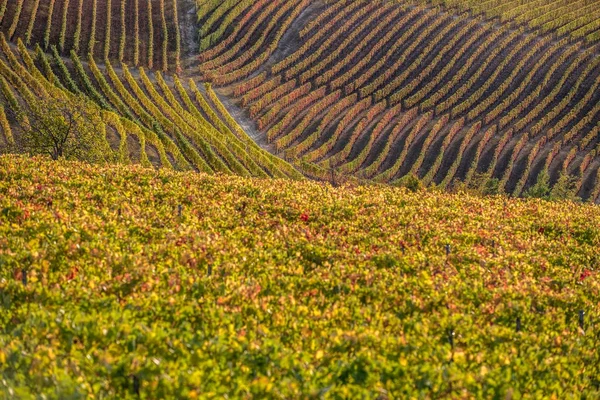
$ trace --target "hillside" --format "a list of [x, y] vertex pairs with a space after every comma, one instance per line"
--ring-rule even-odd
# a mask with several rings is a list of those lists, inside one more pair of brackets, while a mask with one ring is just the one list
[[[293, 167], [263, 150], [246, 134], [229, 114], [209, 85], [198, 87], [194, 81], [183, 82], [175, 76], [166, 79], [157, 71], [150, 76], [141, 68], [132, 71], [124, 64], [117, 69], [108, 61], [102, 66], [97, 66], [92, 56], [84, 64], [73, 51], [69, 60], [63, 59], [55, 49], [52, 55], [47, 55], [38, 46], [35, 54], [31, 54], [19, 39], [16, 46], [12, 46], [0, 35], [1, 56], [0, 61], [1, 91], [7, 106], [0, 108], [0, 119], [7, 121], [6, 109], [27, 114], [31, 98], [57, 97], [62, 98], [76, 94], [88, 96], [102, 110], [107, 140], [122, 163], [137, 162], [147, 165], [181, 170], [192, 169], [207, 172], [233, 173], [244, 176], [272, 176], [298, 178], [302, 176]], [[4, 143], [9, 145], [15, 135], [9, 125], [3, 123]]]
[[0, 398], [87, 398], [149, 398], [270, 397], [464, 398], [520, 398], [524, 395], [549, 398], [595, 398], [600, 395], [597, 342], [600, 293], [597, 275], [600, 217], [597, 206], [568, 203], [408, 191], [383, 187], [334, 187], [307, 181], [256, 179], [148, 169], [140, 166], [95, 166], [10, 156], [0, 160]]
[[61, 53], [66, 54], [73, 50], [81, 55], [92, 54], [104, 58], [116, 59], [137, 66], [153, 67], [165, 71], [181, 71], [182, 52], [179, 19], [179, 7], [185, 8], [187, 2], [176, 0], [17, 0], [0, 0], [0, 28], [9, 40], [20, 38], [28, 45], [38, 43], [46, 50], [50, 50], [50, 46], [55, 45]]
[[[576, 176], [579, 195], [595, 201], [600, 193], [598, 142], [600, 123], [600, 75], [598, 48], [600, 4], [592, 1], [524, 1], [510, 2], [432, 1], [331, 1], [321, 1], [267, 2], [276, 12], [277, 22], [266, 7], [241, 7], [221, 4], [200, 16], [201, 33], [212, 29], [224, 33], [219, 44], [208, 46], [204, 40], [215, 41], [211, 33], [202, 40], [198, 73], [243, 106], [267, 139], [289, 159], [297, 158], [348, 174], [389, 183], [405, 175], [416, 175], [425, 183], [449, 187], [457, 180], [471, 182], [476, 172], [498, 179], [502, 190], [519, 196], [545, 172], [556, 182], [561, 174]], [[231, 28], [215, 25], [211, 21], [229, 21]]]
[[[600, 0], [0, 0], [0, 399], [313, 398], [440, 399], [600, 398], [600, 283], [599, 278], [600, 204]], [[94, 117], [79, 152], [45, 151], [58, 161], [41, 157], [26, 136], [48, 131], [55, 147], [78, 140], [56, 134], [83, 126], [64, 109], [79, 106]], [[54, 119], [39, 129], [36, 113]]]
[[[482, 188], [492, 181], [502, 191], [519, 197], [546, 175], [551, 185], [569, 176], [579, 197], [600, 202], [600, 67], [599, 63], [600, 4], [589, 0], [482, 1], [456, 0], [348, 1], [298, 0], [290, 1], [92, 0], [89, 7], [81, 0], [0, 0], [0, 28], [13, 52], [20, 39], [35, 54], [34, 65], [46, 79], [71, 93], [83, 92], [104, 109], [137, 124], [146, 134], [148, 144], [140, 144], [138, 130], [127, 122], [123, 128], [107, 123], [108, 142], [129, 161], [160, 166], [261, 176], [307, 176], [321, 180], [357, 179], [393, 183], [406, 176], [418, 177], [424, 184], [452, 188], [462, 184]], [[6, 69], [19, 74], [20, 68], [5, 54], [4, 78], [17, 94], [21, 88]], [[24, 60], [29, 73], [41, 79], [28, 62]], [[210, 82], [215, 92], [203, 89]]]

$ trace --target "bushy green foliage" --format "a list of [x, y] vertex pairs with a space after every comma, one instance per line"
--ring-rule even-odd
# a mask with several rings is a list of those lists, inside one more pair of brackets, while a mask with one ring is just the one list
[[400, 187], [404, 187], [408, 189], [413, 192], [415, 192], [422, 188], [423, 186], [421, 182], [416, 176], [411, 174], [412, 175], [407, 175], [401, 178], [394, 182], [394, 186]]
[[[513, 398], [597, 398], [600, 394], [598, 342], [600, 289], [597, 272], [600, 243], [600, 211], [596, 205], [480, 197], [370, 186], [333, 188], [326, 184], [279, 180], [255, 180], [231, 176], [157, 171], [136, 166], [102, 166], [11, 157], [0, 157], [0, 398], [139, 398], [217, 398]], [[582, 330], [577, 315], [584, 310]]]
[[581, 199], [577, 195], [577, 178], [573, 176], [566, 174], [561, 174], [559, 178], [552, 188], [550, 192], [550, 199], [557, 200], [567, 200], [578, 201]]
[[469, 182], [463, 182], [459, 180], [453, 182], [453, 191], [458, 192], [467, 192], [471, 194], [486, 196], [497, 195], [502, 195], [506, 194], [500, 187], [500, 180], [492, 177], [489, 173], [479, 173], [475, 172]]
[[14, 119], [18, 121], [22, 132], [14, 146], [17, 151], [32, 155], [44, 155], [56, 160], [60, 158], [92, 162], [101, 162], [114, 161], [114, 157], [105, 136], [104, 127], [99, 110], [91, 104], [87, 98], [81, 95], [71, 97], [51, 98], [31, 100], [27, 112], [13, 113]]
[[544, 199], [548, 199], [550, 194], [551, 189], [550, 184], [550, 177], [548, 173], [544, 171], [539, 175], [535, 184], [525, 192], [524, 197], [530, 197]]
[[550, 183], [550, 176], [546, 171], [542, 171], [538, 177], [535, 185], [534, 185], [525, 192], [524, 196], [538, 198], [548, 200], [566, 200], [577, 201], [581, 200], [577, 196], [577, 178], [567, 174], [561, 173], [556, 183], [552, 186]]

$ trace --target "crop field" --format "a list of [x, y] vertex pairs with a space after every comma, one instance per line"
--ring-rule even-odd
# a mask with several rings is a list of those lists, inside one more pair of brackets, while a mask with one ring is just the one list
[[[422, 183], [451, 189], [463, 184], [480, 190], [494, 178], [500, 191], [519, 197], [546, 175], [552, 185], [566, 177], [574, 182], [574, 191], [583, 199], [600, 202], [600, 41], [600, 4], [587, 0], [483, 1], [451, 0], [377, 1], [322, 0], [262, 1], [239, 0], [194, 2], [185, 0], [93, 0], [89, 5], [81, 0], [0, 0], [0, 29], [12, 50], [21, 40], [44, 77], [68, 92], [87, 94], [98, 106], [154, 132], [167, 148], [161, 161], [159, 148], [151, 148], [147, 163], [208, 171], [251, 171], [252, 175], [304, 175], [321, 180], [358, 180], [393, 183], [406, 176], [417, 177]], [[120, 146], [121, 131], [137, 136], [113, 124], [107, 130], [113, 147]], [[137, 150], [130, 158], [139, 163], [147, 157]], [[257, 157], [279, 165], [280, 174]], [[216, 90], [205, 90], [205, 81]], [[181, 134], [187, 143], [177, 142]]]
[[[97, 66], [92, 56], [84, 64], [73, 50], [69, 60], [64, 59], [55, 51], [48, 56], [38, 47], [36, 54], [30, 54], [20, 40], [18, 46], [11, 46], [0, 36], [0, 81], [3, 98], [13, 110], [21, 109], [26, 113], [29, 99], [39, 96], [65, 96], [72, 93], [83, 94], [94, 100], [102, 110], [107, 140], [122, 163], [132, 162], [179, 170], [193, 169], [206, 172], [234, 173], [243, 176], [269, 176], [297, 178], [302, 176], [292, 166], [261, 149], [240, 127], [232, 118], [209, 86], [198, 87], [193, 81], [183, 82], [176, 77], [169, 77], [169, 84], [160, 72], [151, 73], [152, 80], [142, 67], [131, 72], [124, 63], [117, 71], [108, 61], [102, 66]], [[4, 144], [9, 143], [14, 135], [4, 112], [2, 112]]]
[[575, 39], [583, 38], [590, 43], [596, 43], [600, 37], [600, 6], [597, 2], [589, 0], [563, 0], [559, 1], [539, 0], [534, 1], [512, 0], [505, 1], [497, 0], [478, 1], [466, 0], [432, 0], [429, 4], [440, 5], [461, 10], [467, 10], [475, 14], [481, 14], [491, 17], [497, 17], [503, 22], [522, 24], [542, 32], [552, 32], [560, 36], [565, 35]]
[[[600, 0], [0, 0], [0, 399], [314, 398], [415, 399], [600, 399], [600, 208]], [[28, 147], [40, 132], [55, 135], [65, 128], [72, 136], [60, 140], [102, 155], [96, 159]], [[87, 138], [67, 109], [79, 107], [95, 117]], [[47, 104], [64, 106], [56, 114]]]
[[338, 188], [308, 181], [257, 179], [147, 169], [140, 166], [98, 166], [6, 156], [0, 162], [0, 398], [213, 398], [298, 398], [309, 397], [342, 398], [597, 398], [600, 394], [598, 347], [600, 287], [594, 267], [599, 262], [600, 218], [597, 206], [495, 197], [486, 198], [379, 187], [349, 186]]
[[54, 44], [61, 54], [68, 56], [70, 51], [75, 50], [80, 55], [94, 54], [100, 57], [123, 61], [135, 66], [145, 66], [162, 70], [181, 71], [181, 43], [178, 10], [178, 0], [0, 0], [0, 29], [10, 41], [20, 38], [28, 45], [38, 43], [46, 50]]
[[458, 180], [469, 182], [478, 174], [498, 179], [501, 188], [509, 194], [520, 195], [546, 172], [554, 183], [562, 175], [574, 177], [580, 197], [597, 201], [600, 190], [598, 146], [600, 129], [599, 3], [594, 1], [435, 1], [431, 2], [389, 1], [297, 1], [250, 2], [246, 1], [212, 2], [199, 15], [201, 40], [198, 73], [245, 109], [259, 130], [281, 156], [289, 160], [299, 160], [341, 173], [388, 183], [408, 174], [419, 177], [424, 183], [450, 187]]

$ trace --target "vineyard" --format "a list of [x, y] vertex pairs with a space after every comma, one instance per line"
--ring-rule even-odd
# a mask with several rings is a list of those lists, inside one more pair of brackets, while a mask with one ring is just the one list
[[600, 30], [600, 3], [588, 1], [472, 2], [463, 0], [426, 2], [352, 1], [313, 2], [300, 0], [263, 2], [208, 2], [198, 15], [201, 37], [198, 75], [219, 88], [217, 92], [236, 100], [276, 152], [287, 160], [315, 166], [316, 177], [326, 172], [391, 183], [407, 175], [418, 177], [424, 184], [451, 187], [460, 181], [470, 185], [483, 185], [496, 178], [502, 191], [519, 196], [542, 176], [549, 175], [553, 183], [566, 176], [575, 181], [575, 191], [583, 198], [600, 201], [600, 89], [600, 72], [597, 35]]
[[122, 160], [200, 171], [228, 172], [257, 176], [304, 176], [337, 182], [352, 179], [395, 184], [407, 177], [418, 178], [422, 185], [482, 190], [495, 180], [499, 192], [520, 196], [548, 176], [551, 186], [565, 180], [572, 182], [572, 191], [585, 200], [600, 201], [600, 40], [600, 4], [585, 0], [488, 1], [450, 0], [411, 1], [231, 0], [95, 0], [84, 5], [83, 0], [0, 0], [0, 30], [4, 35], [4, 111], [0, 113], [5, 143], [11, 142], [13, 121], [1, 116], [12, 103], [27, 111], [27, 88], [34, 96], [44, 92], [86, 95], [105, 111], [108, 141]]
[[[102, 110], [107, 142], [113, 149], [118, 160], [124, 163], [132, 162], [172, 169], [210, 172], [233, 173], [244, 176], [301, 178], [301, 174], [290, 165], [263, 150], [247, 135], [226, 110], [209, 85], [198, 86], [191, 80], [182, 82], [177, 76], [165, 77], [159, 72], [147, 73], [142, 67], [131, 72], [125, 64], [116, 69], [108, 62], [99, 67], [90, 55], [85, 64], [73, 50], [70, 59], [63, 59], [54, 47], [52, 55], [46, 54], [39, 46], [33, 55], [26, 48], [22, 41], [18, 40], [18, 46], [12, 46], [0, 35], [0, 80], [3, 97], [12, 110], [21, 110], [26, 114], [29, 101], [37, 97], [62, 97], [77, 94], [83, 94], [93, 99]], [[14, 135], [5, 115], [4, 141], [9, 142]]]
[[401, 189], [359, 186], [338, 188], [308, 181], [268, 180], [146, 169], [140, 166], [95, 166], [9, 156], [0, 160], [0, 398], [121, 398], [385, 398], [523, 398], [597, 398], [600, 394], [598, 342], [600, 289], [597, 272], [600, 221], [597, 206], [495, 197], [485, 198], [429, 192], [412, 193]]
[[467, 10], [476, 15], [482, 14], [488, 17], [497, 17], [501, 22], [519, 24], [544, 32], [552, 32], [559, 36], [568, 36], [575, 39], [582, 38], [591, 43], [597, 42], [600, 37], [600, 6], [597, 2], [588, 0], [581, 1], [575, 0], [550, 1], [546, 0], [529, 1], [515, 0], [504, 1], [492, 0], [478, 2], [469, 0], [433, 0], [428, 4], [440, 5], [461, 10]]
[[142, 66], [167, 71], [181, 71], [182, 50], [177, 0], [0, 0], [0, 29], [8, 40], [22, 39], [26, 45], [39, 44], [45, 50], [49, 51], [51, 46], [56, 46], [61, 55], [68, 56], [72, 49], [79, 55], [92, 54], [102, 58], [108, 58], [128, 63], [135, 66]]
[[[600, 214], [596, 203], [600, 203], [600, 1], [589, 0], [0, 0], [0, 399], [313, 398], [440, 399], [600, 398], [600, 280]], [[23, 145], [34, 130], [39, 110], [69, 130], [75, 123], [63, 109], [76, 104], [95, 116], [91, 147], [100, 161], [32, 150]], [[59, 115], [44, 105], [63, 105]]]

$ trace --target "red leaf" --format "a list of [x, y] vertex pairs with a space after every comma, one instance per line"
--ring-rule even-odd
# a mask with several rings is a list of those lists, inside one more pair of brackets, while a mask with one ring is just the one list
[[587, 269], [585, 269], [581, 274], [579, 279], [581, 283], [583, 281], [588, 277], [591, 276], [591, 272]]

